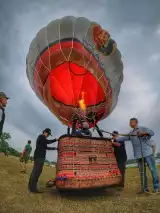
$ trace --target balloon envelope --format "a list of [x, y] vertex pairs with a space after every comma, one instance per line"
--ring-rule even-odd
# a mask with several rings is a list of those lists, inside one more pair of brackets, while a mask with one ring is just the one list
[[107, 117], [113, 110], [117, 104], [120, 88], [123, 78], [123, 64], [121, 60], [121, 55], [116, 45], [115, 41], [111, 38], [109, 33], [98, 24], [83, 17], [76, 18], [71, 16], [66, 17], [53, 21], [39, 31], [31, 43], [27, 57], [26, 63], [27, 69], [27, 74], [31, 87], [39, 98], [62, 123], [70, 126], [72, 122], [72, 118], [74, 114], [79, 114], [85, 116], [91, 126], [101, 120]]

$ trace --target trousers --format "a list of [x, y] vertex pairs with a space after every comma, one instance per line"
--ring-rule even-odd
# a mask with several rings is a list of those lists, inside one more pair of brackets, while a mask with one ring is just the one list
[[142, 159], [138, 159], [137, 161], [139, 169], [141, 184], [141, 189], [144, 191], [148, 190], [148, 179], [146, 173], [146, 163], [151, 173], [152, 177], [153, 186], [154, 190], [160, 189], [159, 188], [159, 180], [158, 171], [156, 165], [155, 159], [153, 155], [154, 154], [150, 155], [146, 157], [144, 157], [144, 162]]
[[37, 190], [37, 186], [38, 180], [42, 172], [45, 159], [39, 158], [38, 158], [34, 160], [34, 164], [29, 180], [28, 187], [31, 191], [36, 190]]
[[124, 187], [125, 178], [126, 164], [127, 160], [127, 156], [125, 156], [121, 158], [119, 157], [116, 158], [119, 170], [120, 170], [122, 180], [121, 178], [121, 181], [120, 186]]

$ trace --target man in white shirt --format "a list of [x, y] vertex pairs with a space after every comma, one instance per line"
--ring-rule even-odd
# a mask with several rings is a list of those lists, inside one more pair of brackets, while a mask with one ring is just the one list
[[152, 147], [153, 155], [155, 155], [156, 149], [156, 144], [154, 140], [151, 140]]
[[3, 129], [5, 118], [5, 107], [7, 106], [7, 102], [9, 98], [4, 94], [6, 93], [0, 92], [0, 137], [1, 137]]

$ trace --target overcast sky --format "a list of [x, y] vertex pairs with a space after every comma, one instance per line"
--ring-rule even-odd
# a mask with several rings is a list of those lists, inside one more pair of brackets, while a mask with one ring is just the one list
[[[22, 150], [27, 140], [32, 139], [34, 148], [36, 138], [41, 131], [46, 127], [51, 127], [54, 136], [59, 136], [66, 131], [66, 127], [61, 124], [39, 100], [32, 91], [29, 85], [26, 75], [26, 57], [30, 43], [40, 29], [51, 21], [58, 18], [68, 15], [79, 16], [83, 16], [100, 24], [111, 33], [113, 39], [115, 39], [122, 54], [122, 58], [124, 65], [124, 79], [120, 93], [117, 107], [109, 117], [100, 123], [101, 127], [111, 131], [116, 129], [120, 132], [126, 133], [129, 129], [128, 123], [130, 117], [138, 117], [141, 125], [151, 128], [155, 133], [154, 139], [157, 143], [157, 148], [160, 152], [160, 145], [159, 141], [160, 133], [160, 116], [159, 112], [160, 108], [160, 35], [160, 0], [96, 0], [58, 0], [0, 0], [0, 91], [4, 91], [7, 95], [11, 97], [7, 107], [7, 116], [4, 131], [11, 133], [12, 139], [10, 143], [16, 149]], [[128, 141], [127, 148], [128, 158], [133, 158], [132, 148]], [[47, 155], [50, 160], [56, 160], [56, 154], [53, 150]]]

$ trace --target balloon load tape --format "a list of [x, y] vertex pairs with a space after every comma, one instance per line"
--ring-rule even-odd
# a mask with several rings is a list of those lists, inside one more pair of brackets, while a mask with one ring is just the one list
[[56, 181], [66, 181], [68, 178], [66, 176], [62, 176], [60, 177], [56, 177]]

